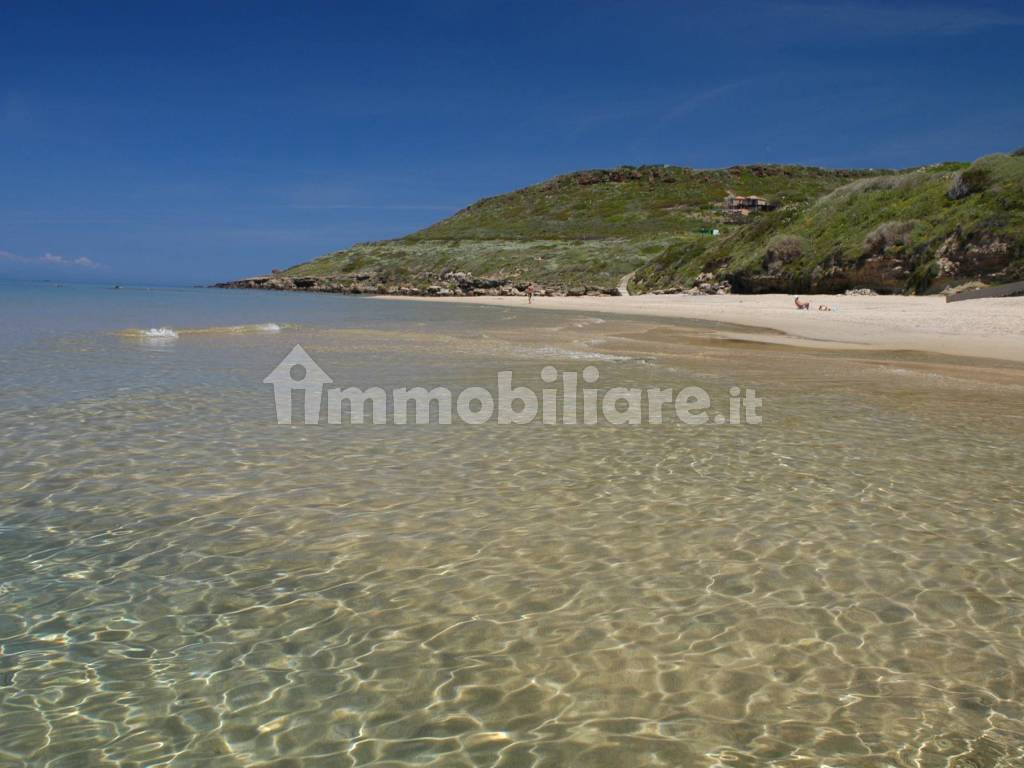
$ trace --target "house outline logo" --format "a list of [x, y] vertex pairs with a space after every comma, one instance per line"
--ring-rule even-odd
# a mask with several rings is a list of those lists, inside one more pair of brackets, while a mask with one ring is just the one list
[[[296, 344], [288, 354], [262, 382], [273, 385], [277, 420], [278, 424], [292, 424], [292, 392], [301, 389], [304, 393], [304, 424], [318, 424], [319, 420], [324, 386], [334, 381], [321, 369], [301, 345]], [[294, 378], [293, 371], [300, 367], [304, 372], [301, 378]]]

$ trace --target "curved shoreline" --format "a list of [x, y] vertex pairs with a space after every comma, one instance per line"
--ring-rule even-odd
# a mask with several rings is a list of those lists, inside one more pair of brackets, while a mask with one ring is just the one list
[[[536, 297], [530, 306], [524, 298], [483, 296], [455, 297], [383, 296], [379, 299], [467, 303], [512, 308], [581, 312], [711, 322], [731, 326], [717, 331], [723, 338], [829, 350], [866, 351], [909, 351], [998, 360], [1024, 364], [1024, 298], [983, 299], [966, 302], [946, 303], [944, 297], [819, 295], [807, 296], [813, 306], [830, 305], [834, 312], [796, 311], [791, 294], [696, 296], [674, 294], [660, 295], [557, 297]], [[735, 327], [758, 329], [761, 333], [738, 331]]]

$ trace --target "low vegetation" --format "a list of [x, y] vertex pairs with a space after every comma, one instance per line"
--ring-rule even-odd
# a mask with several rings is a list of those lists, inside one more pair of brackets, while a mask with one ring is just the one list
[[711, 272], [739, 291], [833, 291], [867, 287], [883, 292], [918, 293], [936, 291], [968, 281], [1003, 282], [1024, 279], [1024, 155], [988, 155], [971, 164], [946, 164], [856, 181], [840, 187], [807, 204], [768, 213], [722, 238], [706, 244], [680, 243], [671, 246], [640, 269], [634, 281], [642, 290], [676, 290], [689, 287], [700, 274]]
[[721, 208], [728, 191], [764, 196], [780, 206], [807, 204], [829, 190], [872, 173], [778, 165], [755, 165], [708, 171], [668, 166], [629, 167], [573, 173], [503, 195], [486, 198], [421, 231], [397, 240], [360, 244], [281, 272], [282, 277], [338, 277], [366, 273], [386, 284], [425, 288], [447, 272], [467, 272], [476, 276], [536, 284], [552, 290], [570, 292], [583, 289], [612, 290], [621, 278], [675, 245], [711, 238], [701, 230], [717, 229], [724, 232], [740, 226]]
[[[423, 230], [395, 240], [360, 244], [281, 271], [259, 287], [437, 293], [448, 275], [458, 274], [461, 287], [488, 285], [519, 291], [528, 281], [553, 292], [612, 291], [625, 274], [636, 272], [630, 287], [635, 291], [678, 291], [726, 285], [733, 291], [835, 291], [858, 287], [890, 292], [927, 292], [970, 281], [995, 282], [1024, 279], [1024, 150], [981, 158], [973, 163], [948, 163], [904, 171], [840, 170], [781, 165], [754, 165], [707, 171], [661, 165], [575, 172], [510, 193], [483, 199]], [[724, 205], [729, 192], [766, 198], [772, 210], [743, 214]]]

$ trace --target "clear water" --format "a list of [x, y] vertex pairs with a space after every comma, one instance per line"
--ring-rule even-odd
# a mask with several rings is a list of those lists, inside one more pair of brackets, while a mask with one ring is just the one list
[[[1005, 365], [980, 372], [926, 357], [849, 357], [722, 341], [707, 328], [543, 312], [311, 295], [4, 285], [0, 295], [0, 765], [347, 766], [1015, 766], [1024, 763], [1024, 429], [1020, 371]], [[343, 385], [487, 385], [501, 368], [535, 380], [542, 364], [576, 371], [593, 356], [606, 386], [703, 386], [718, 396], [734, 384], [756, 386], [766, 402], [760, 427], [360, 426], [277, 426], [266, 374], [299, 342]], [[276, 322], [281, 331], [186, 334], [163, 340], [117, 333], [131, 328], [218, 328]]]

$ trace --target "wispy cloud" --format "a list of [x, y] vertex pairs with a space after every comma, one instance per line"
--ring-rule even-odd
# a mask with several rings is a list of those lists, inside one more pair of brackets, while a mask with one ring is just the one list
[[97, 263], [86, 257], [79, 257], [71, 259], [48, 252], [38, 259], [41, 263], [62, 266], [73, 266], [93, 269], [99, 266]]
[[977, 4], [948, 5], [933, 3], [924, 5], [863, 3], [848, 2], [832, 3], [790, 2], [776, 6], [779, 12], [811, 21], [841, 28], [843, 32], [879, 36], [893, 36], [919, 34], [958, 35], [994, 27], [1024, 27], [1024, 15], [1008, 13], [1000, 9]]
[[686, 116], [703, 108], [707, 105], [728, 94], [747, 85], [751, 80], [741, 80], [715, 86], [691, 95], [673, 105], [660, 116], [658, 124], [665, 124]]
[[0, 250], [0, 260], [28, 265], [35, 265], [57, 267], [65, 267], [91, 269], [100, 268], [100, 264], [84, 256], [73, 258], [47, 252], [38, 257], [29, 257], [18, 255], [8, 251]]
[[733, 82], [721, 83], [675, 99], [665, 95], [619, 102], [611, 105], [603, 105], [597, 109], [588, 110], [584, 108], [576, 111], [574, 124], [570, 128], [573, 135], [584, 133], [603, 124], [616, 121], [632, 121], [648, 127], [658, 127], [694, 112], [722, 97], [753, 82], [750, 78]]
[[631, 146], [632, 154], [639, 155], [644, 145], [654, 136], [665, 133], [672, 124], [682, 121], [696, 113], [713, 109], [715, 104], [727, 96], [743, 88], [753, 81], [745, 79], [715, 85], [687, 95], [683, 98], [671, 102], [663, 101], [657, 115], [647, 121], [644, 129], [635, 136]]

